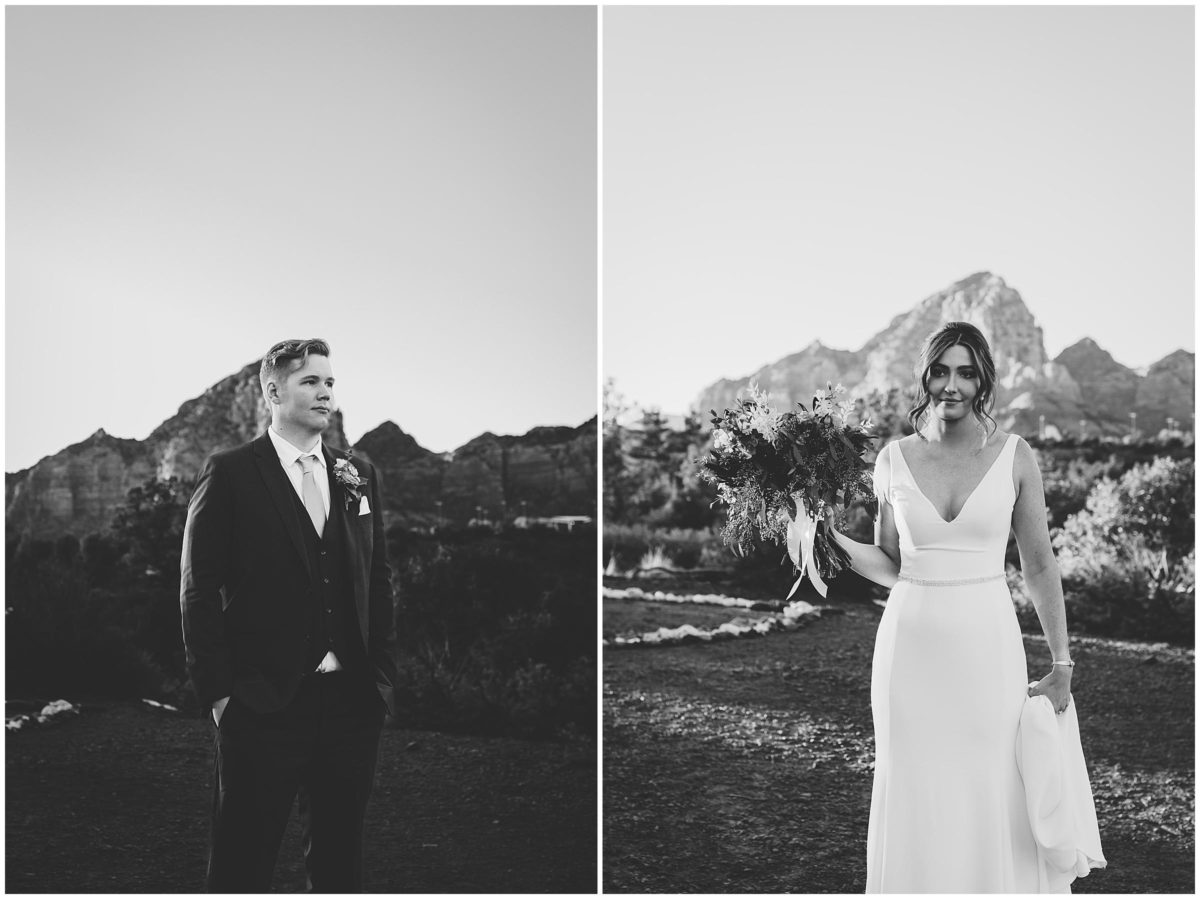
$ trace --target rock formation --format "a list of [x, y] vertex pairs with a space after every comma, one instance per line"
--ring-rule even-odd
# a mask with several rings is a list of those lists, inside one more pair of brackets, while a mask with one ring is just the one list
[[[271, 417], [259, 390], [257, 361], [215, 384], [202, 395], [184, 403], [173, 417], [159, 425], [144, 441], [111, 437], [102, 430], [22, 471], [6, 474], [6, 523], [9, 532], [47, 539], [71, 532], [80, 538], [92, 532], [106, 532], [117, 509], [124, 504], [127, 492], [152, 477], [193, 480], [208, 454], [242, 444], [262, 433]], [[386, 522], [422, 527], [438, 521], [464, 522], [480, 509], [492, 520], [516, 515], [595, 514], [597, 434], [595, 419], [577, 428], [537, 428], [522, 437], [482, 435], [453, 453], [438, 454], [424, 448], [389, 420], [366, 434], [355, 448], [380, 469]], [[339, 449], [348, 449], [340, 410], [325, 434], [325, 442]]]
[[[10, 531], [42, 537], [71, 532], [79, 536], [107, 530], [115, 510], [123, 504], [128, 490], [152, 476], [194, 480], [205, 458], [213, 452], [239, 445], [261, 433], [271, 418], [258, 381], [259, 365], [256, 361], [216, 383], [203, 394], [184, 403], [176, 414], [157, 427], [145, 440], [114, 438], [101, 430], [84, 440], [40, 461], [29, 469], [6, 476], [6, 525]], [[343, 449], [347, 446], [340, 412], [335, 415], [325, 438], [330, 444]]]
[[437, 503], [441, 494], [442, 482], [447, 461], [446, 455], [437, 453], [420, 446], [416, 440], [391, 421], [386, 421], [364, 435], [355, 446], [356, 453], [361, 453], [375, 465], [381, 476], [387, 525], [391, 525], [397, 519], [414, 525], [430, 525], [436, 521]]
[[1194, 430], [1194, 374], [1195, 354], [1182, 350], [1178, 350], [1151, 365], [1138, 384], [1134, 409], [1138, 415], [1137, 425], [1139, 430], [1152, 434], [1166, 426], [1168, 417], [1172, 418], [1186, 430]]
[[1115, 422], [1128, 421], [1128, 415], [1135, 408], [1139, 377], [1135, 371], [1119, 363], [1091, 338], [1084, 338], [1060, 352], [1054, 361], [1066, 369], [1080, 388], [1080, 404], [1091, 413], [1092, 418]]
[[768, 392], [781, 408], [799, 401], [808, 404], [815, 391], [840, 382], [855, 396], [896, 387], [908, 390], [914, 385], [913, 365], [925, 336], [947, 321], [960, 320], [978, 326], [990, 343], [997, 369], [997, 400], [993, 414], [1001, 427], [1029, 435], [1037, 434], [1041, 417], [1064, 433], [1079, 433], [1079, 420], [1087, 420], [1089, 433], [1119, 434], [1129, 431], [1129, 412], [1138, 411], [1140, 430], [1156, 433], [1170, 416], [1189, 424], [1194, 392], [1194, 354], [1180, 350], [1154, 364], [1144, 377], [1116, 362], [1108, 353], [1086, 337], [1050, 361], [1045, 351], [1042, 331], [1017, 291], [991, 272], [976, 273], [931, 296], [894, 319], [856, 351], [832, 349], [816, 341], [795, 354], [765, 366], [746, 378], [718, 381], [700, 393], [694, 408], [704, 413], [729, 407], [752, 381]]
[[520, 437], [496, 436], [486, 432], [455, 451], [447, 467], [442, 487], [443, 513], [458, 518], [474, 516], [477, 506], [488, 517], [510, 518], [518, 515], [547, 516], [558, 514], [596, 515], [596, 459], [598, 448], [597, 419], [593, 418], [577, 428], [539, 427]]

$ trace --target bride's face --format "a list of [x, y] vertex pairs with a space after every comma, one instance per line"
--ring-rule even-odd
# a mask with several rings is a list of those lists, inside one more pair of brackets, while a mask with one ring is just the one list
[[970, 350], [961, 345], [955, 345], [945, 350], [930, 367], [928, 389], [932, 402], [931, 408], [935, 416], [947, 422], [956, 421], [971, 415], [971, 405], [979, 389], [979, 372]]

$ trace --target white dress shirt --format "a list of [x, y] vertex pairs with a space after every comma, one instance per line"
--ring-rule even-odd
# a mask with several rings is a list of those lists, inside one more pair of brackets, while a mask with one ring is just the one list
[[268, 427], [268, 433], [277, 453], [284, 471], [303, 504], [303, 490], [302, 486], [303, 470], [297, 461], [304, 455], [315, 455], [317, 463], [313, 470], [315, 481], [323, 502], [327, 519], [330, 509], [329, 484], [327, 474], [326, 462], [319, 439], [311, 450], [300, 450], [272, 429]]
[[[326, 462], [319, 438], [311, 450], [301, 450], [276, 433], [272, 428], [268, 428], [268, 433], [279, 457], [282, 467], [293, 487], [303, 503], [303, 470], [297, 461], [304, 455], [315, 455], [318, 464], [314, 466], [313, 473], [328, 518], [330, 507], [330, 498]], [[326, 673], [343, 669], [334, 652], [329, 650], [316, 670], [320, 673]]]

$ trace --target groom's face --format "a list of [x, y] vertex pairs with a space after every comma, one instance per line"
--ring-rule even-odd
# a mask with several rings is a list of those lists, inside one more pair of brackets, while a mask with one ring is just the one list
[[333, 392], [334, 378], [328, 357], [310, 353], [301, 363], [292, 362], [293, 368], [278, 389], [278, 410], [281, 424], [314, 434], [320, 433], [329, 425], [336, 407]]

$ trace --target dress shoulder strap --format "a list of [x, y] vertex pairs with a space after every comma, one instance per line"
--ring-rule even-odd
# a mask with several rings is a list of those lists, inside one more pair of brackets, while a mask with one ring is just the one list
[[1008, 483], [1012, 486], [1014, 493], [1018, 490], [1015, 482], [1015, 463], [1016, 449], [1021, 438], [1017, 433], [1010, 433], [1000, 455], [1009, 454], [1009, 458], [1006, 466], [1004, 466], [1008, 472]]
[[1010, 433], [1006, 439], [1005, 445], [1002, 449], [1001, 455], [1007, 454], [1011, 454], [1010, 464], [1010, 468], [1015, 465], [1015, 453], [1020, 437], [1015, 433]]

